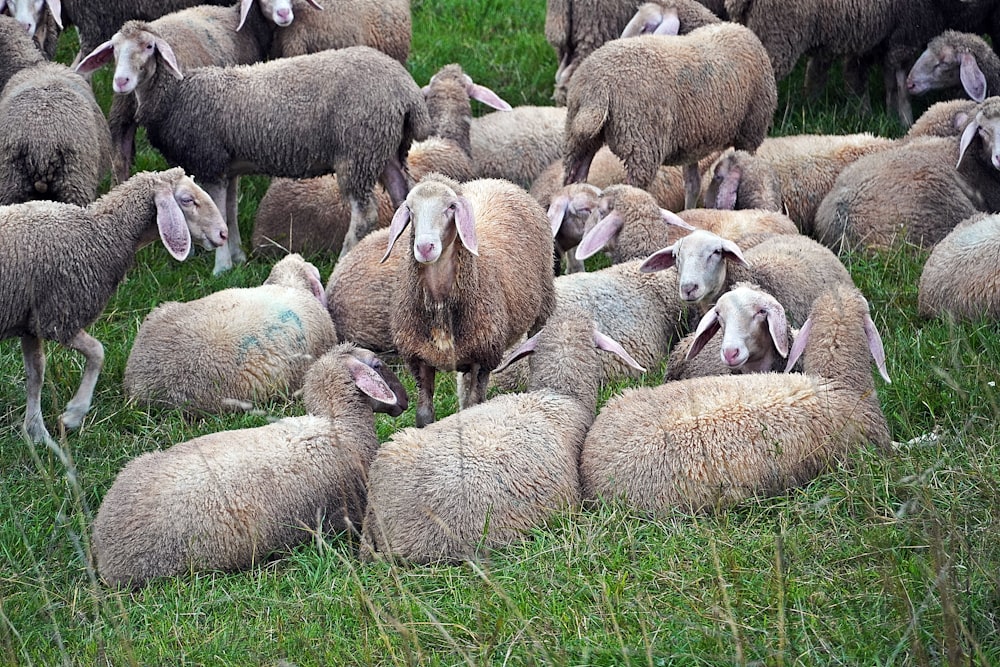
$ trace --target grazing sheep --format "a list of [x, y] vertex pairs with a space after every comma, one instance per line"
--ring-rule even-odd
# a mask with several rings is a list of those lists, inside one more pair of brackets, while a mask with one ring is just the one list
[[141, 455], [124, 466], [105, 495], [93, 525], [93, 545], [99, 575], [108, 585], [138, 587], [157, 577], [182, 575], [195, 570], [242, 570], [266, 559], [272, 553], [309, 540], [314, 532], [327, 533], [359, 527], [364, 514], [367, 469], [378, 448], [373, 411], [398, 416], [407, 406], [406, 392], [396, 376], [371, 352], [346, 343], [330, 351], [313, 365], [305, 381], [304, 394], [309, 415], [282, 419], [266, 426], [214, 433]]
[[328, 0], [323, 3], [325, 10], [321, 12], [304, 11], [299, 13], [306, 3], [313, 4], [312, 0], [292, 0], [291, 9], [297, 18], [283, 27], [275, 34], [271, 57], [287, 57], [312, 53], [331, 48], [343, 48], [351, 46], [368, 46], [383, 52], [405, 66], [409, 53], [412, 34], [410, 4], [409, 0]]
[[976, 320], [982, 318], [993, 320], [1000, 319], [1000, 229], [1000, 215], [980, 213], [960, 223], [934, 247], [923, 268], [919, 282], [918, 309], [923, 317], [941, 317], [947, 314], [957, 319]]
[[578, 246], [583, 237], [587, 220], [598, 205], [602, 190], [592, 185], [582, 183], [567, 185], [555, 195], [548, 206], [547, 214], [553, 228], [555, 250], [565, 265], [565, 274], [585, 271], [583, 259], [577, 257], [575, 252], [570, 252]]
[[522, 105], [501, 113], [489, 113], [473, 119], [470, 128], [470, 137], [473, 163], [478, 178], [504, 178], [528, 189], [543, 171], [554, 162], [560, 160], [563, 150], [563, 136], [566, 114], [565, 107], [551, 107]]
[[872, 445], [886, 453], [891, 439], [877, 396], [868, 358], [869, 352], [886, 380], [884, 351], [863, 296], [855, 288], [839, 286], [818, 298], [790, 353], [789, 364], [802, 352], [804, 374], [765, 373], [695, 378], [649, 388], [629, 389], [606, 404], [589, 430], [581, 455], [581, 481], [585, 500], [623, 498], [630, 506], [655, 515], [669, 515], [675, 508], [697, 512], [721, 509], [755, 496], [775, 494], [806, 483], [837, 461], [847, 460], [857, 448]]
[[1000, 133], [1000, 97], [990, 97], [976, 108], [961, 137], [927, 137], [911, 139], [891, 149], [862, 158], [845, 168], [817, 210], [816, 221], [816, 237], [839, 254], [849, 248], [886, 249], [901, 241], [928, 248], [938, 242], [960, 222], [980, 211], [1000, 211], [1000, 182], [997, 169], [1000, 164], [1000, 148], [995, 137]]
[[698, 306], [703, 316], [722, 294], [738, 282], [751, 282], [772, 295], [783, 305], [792, 326], [801, 326], [815, 298], [837, 284], [853, 286], [852, 278], [842, 263], [830, 250], [811, 238], [800, 235], [773, 235], [744, 252], [733, 242], [707, 231], [697, 230], [682, 238], [672, 245], [651, 255], [642, 265], [641, 270], [646, 272], [662, 270], [677, 265], [680, 298], [687, 303]]
[[458, 392], [460, 409], [482, 402], [491, 370], [497, 367], [505, 350], [523, 334], [537, 331], [555, 306], [552, 269], [553, 241], [546, 213], [524, 189], [501, 179], [482, 179], [461, 184], [433, 174], [416, 185], [392, 219], [386, 257], [410, 221], [413, 258], [400, 268], [396, 302], [390, 318], [394, 344], [416, 379], [418, 391], [416, 425], [422, 427], [434, 421], [434, 378], [437, 370], [456, 370], [466, 374]]
[[63, 203], [37, 201], [0, 208], [0, 340], [20, 336], [27, 380], [27, 406], [23, 429], [32, 441], [53, 443], [42, 418], [41, 395], [45, 359], [42, 340], [53, 340], [84, 355], [86, 362], [80, 385], [59, 420], [66, 429], [78, 428], [89, 409], [104, 357], [102, 344], [83, 330], [100, 316], [110, 297], [129, 269], [137, 249], [159, 237], [173, 257], [182, 261], [191, 249], [192, 239], [210, 249], [225, 243], [227, 231], [219, 213], [209, 197], [180, 168], [162, 172], [137, 174], [85, 208]]
[[54, 60], [56, 53], [59, 36], [62, 29], [60, 0], [0, 0], [0, 15], [7, 11], [21, 26], [48, 60]]
[[[752, 32], [739, 25], [723, 23], [706, 26], [677, 37], [646, 35], [606, 43], [580, 64], [568, 89], [564, 165], [567, 183], [586, 181], [591, 161], [599, 148], [605, 143], [626, 164], [627, 183], [641, 188], [651, 184], [661, 163], [684, 164], [686, 209], [696, 206], [700, 190], [700, 175], [697, 162], [711, 152], [731, 146], [752, 152], [763, 140], [771, 124], [778, 97], [766, 50]], [[715, 106], [706, 106], [707, 100], [715, 100]]]
[[905, 135], [907, 139], [920, 136], [937, 136], [941, 137], [954, 136], [960, 136], [965, 126], [975, 111], [977, 104], [974, 100], [963, 99], [938, 102], [932, 105], [917, 118]]
[[309, 366], [337, 341], [337, 333], [326, 309], [327, 302], [318, 270], [299, 255], [290, 255], [275, 264], [267, 280], [259, 287], [226, 289], [190, 302], [166, 302], [148, 313], [135, 338], [124, 372], [124, 390], [131, 399], [172, 408], [211, 413], [248, 409], [277, 395], [297, 391]]
[[597, 407], [599, 350], [611, 351], [631, 366], [639, 366], [619, 344], [599, 332], [584, 311], [576, 310], [548, 320], [544, 328], [511, 355], [531, 354], [531, 378], [528, 393], [501, 395], [421, 429], [410, 428], [397, 433], [379, 448], [368, 477], [368, 505], [362, 529], [362, 557], [371, 557], [378, 552], [418, 562], [453, 561], [472, 558], [480, 547], [493, 548], [520, 541], [528, 531], [541, 525], [558, 510], [579, 506], [578, 456]]
[[893, 140], [865, 133], [842, 136], [818, 135], [800, 135], [765, 139], [753, 155], [743, 151], [728, 151], [710, 168], [704, 189], [704, 205], [708, 208], [731, 209], [767, 209], [786, 212], [803, 234], [812, 235], [816, 210], [844, 167], [861, 157], [894, 146]]
[[[6, 120], [4, 130], [0, 134], [0, 205], [14, 204], [43, 198], [84, 207], [96, 198], [102, 179], [112, 168], [112, 148], [108, 125], [89, 85], [82, 77], [61, 64], [45, 61], [39, 53], [37, 62], [11, 74], [0, 92], [0, 116]], [[25, 33], [16, 46], [37, 52]], [[4, 25], [14, 20], [0, 16]]]
[[921, 95], [932, 90], [953, 88], [961, 86], [967, 96], [977, 102], [981, 102], [990, 94], [1000, 94], [1000, 57], [986, 41], [977, 35], [948, 30], [932, 39], [910, 70], [906, 80], [907, 91], [912, 95]]
[[[325, 252], [342, 257], [350, 248], [343, 245], [350, 221], [350, 210], [340, 194], [335, 175], [312, 179], [275, 179], [259, 203], [252, 240], [253, 249], [268, 255], [279, 249], [312, 253]], [[470, 146], [471, 99], [498, 109], [510, 109], [509, 105], [487, 87], [477, 84], [456, 63], [442, 67], [422, 90], [426, 101], [432, 124], [431, 135], [425, 140], [414, 143], [407, 156], [409, 171], [415, 182], [430, 172], [438, 172], [460, 181], [472, 180], [475, 176]], [[375, 192], [378, 209], [378, 227], [387, 227], [395, 210], [386, 191], [378, 187]]]
[[[351, 203], [351, 224], [346, 238], [350, 245], [377, 225], [377, 210], [372, 191], [376, 180], [381, 180], [395, 203], [404, 200], [408, 187], [404, 159], [412, 141], [427, 138], [430, 122], [422, 93], [410, 75], [397, 61], [369, 47], [359, 46], [238, 67], [201, 67], [182, 76], [168, 44], [159, 40], [154, 44], [157, 55], [151, 75], [136, 86], [138, 123], [146, 128], [150, 142], [169, 162], [180, 163], [199, 177], [222, 211], [233, 198], [233, 177], [243, 173], [266, 173], [274, 176], [301, 177], [337, 172], [342, 195]], [[215, 274], [221, 273], [243, 258], [235, 208], [225, 213], [230, 230], [229, 243], [216, 254]], [[91, 53], [78, 66], [79, 71], [91, 71], [108, 58], [108, 47]], [[112, 44], [149, 27], [141, 22], [129, 22], [111, 39]]]

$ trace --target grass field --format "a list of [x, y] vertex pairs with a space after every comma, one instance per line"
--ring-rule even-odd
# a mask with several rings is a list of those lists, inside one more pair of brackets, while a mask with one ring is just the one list
[[[261, 414], [185, 420], [174, 411], [148, 410], [123, 400], [123, 367], [141, 319], [160, 301], [193, 299], [225, 287], [259, 285], [270, 265], [259, 258], [215, 278], [209, 252], [177, 264], [159, 245], [146, 247], [91, 333], [105, 343], [107, 361], [83, 429], [64, 437], [60, 454], [21, 440], [25, 375], [16, 339], [0, 342], [0, 664], [21, 665], [348, 665], [935, 665], [1000, 665], [1000, 455], [998, 378], [1000, 341], [996, 322], [924, 321], [916, 316], [917, 281], [926, 254], [906, 246], [872, 257], [846, 257], [851, 274], [868, 297], [885, 342], [892, 385], [877, 384], [896, 446], [890, 459], [860, 450], [848, 465], [780, 497], [757, 500], [718, 515], [651, 520], [614, 505], [564, 514], [526, 542], [461, 565], [424, 567], [358, 562], [355, 543], [340, 536], [320, 538], [247, 573], [205, 573], [157, 582], [134, 595], [101, 587], [89, 565], [89, 523], [118, 470], [138, 454], [213, 431], [264, 424], [269, 417], [302, 413], [296, 401], [274, 401]], [[543, 36], [544, 0], [414, 0], [411, 72], [421, 85], [442, 65], [453, 61], [514, 104], [548, 104], [556, 62]], [[880, 104], [881, 92], [873, 87], [874, 112], [861, 116], [835, 77], [823, 98], [802, 100], [800, 71], [783, 84], [773, 134], [871, 132], [898, 137], [903, 130]], [[82, 368], [80, 357], [50, 344], [42, 407], [50, 429], [77, 386]], [[266, 179], [251, 177], [242, 185], [241, 220], [246, 240]], [[380, 440], [413, 423], [413, 408], [396, 421], [378, 416]], [[437, 413], [454, 411], [454, 389], [442, 381]], [[107, 70], [94, 77], [103, 104], [109, 103], [109, 76]], [[138, 159], [140, 168], [160, 168], [163, 163], [147, 148]], [[325, 278], [333, 259], [316, 257]], [[650, 384], [661, 380], [661, 368], [646, 375]], [[71, 58], [71, 34], [60, 57]]]

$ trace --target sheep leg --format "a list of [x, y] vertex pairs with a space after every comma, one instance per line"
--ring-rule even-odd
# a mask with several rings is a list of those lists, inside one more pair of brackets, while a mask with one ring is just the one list
[[423, 427], [435, 421], [433, 398], [436, 372], [435, 368], [419, 360], [411, 360], [409, 364], [410, 370], [415, 377], [418, 391], [418, 397], [415, 422], [417, 427]]
[[213, 270], [213, 275], [218, 275], [232, 268], [233, 264], [233, 257], [231, 253], [233, 242], [233, 226], [237, 228], [236, 235], [239, 239], [238, 224], [233, 224], [237, 217], [234, 210], [231, 215], [228, 205], [229, 199], [229, 179], [225, 179], [219, 182], [203, 184], [203, 188], [210, 196], [226, 222], [229, 236], [228, 242], [215, 250], [215, 264]]
[[907, 72], [898, 68], [895, 72], [896, 103], [898, 115], [905, 126], [912, 126], [913, 122], [913, 116], [911, 103], [906, 82]]
[[32, 442], [38, 443], [55, 444], [45, 426], [41, 410], [41, 391], [45, 367], [45, 358], [41, 339], [30, 335], [20, 337], [26, 375], [26, 410], [24, 422], [24, 430]]
[[491, 371], [478, 364], [472, 364], [468, 372], [459, 374], [459, 389], [458, 393], [459, 405], [460, 410], [479, 404], [485, 399], [487, 385]]
[[592, 141], [587, 145], [578, 150], [576, 155], [568, 156], [564, 161], [564, 176], [563, 185], [586, 182], [592, 162], [596, 154], [602, 145], [601, 141]]
[[701, 181], [699, 169], [697, 161], [684, 166], [683, 171], [684, 175], [685, 195], [685, 209], [689, 209], [696, 208], [699, 201]]
[[79, 388], [60, 417], [60, 421], [66, 429], [77, 429], [90, 408], [96, 383], [104, 362], [104, 352], [102, 344], [84, 331], [80, 330], [65, 346], [81, 353], [86, 359], [84, 371]]
[[359, 240], [375, 229], [378, 225], [378, 211], [376, 199], [370, 192], [364, 201], [360, 202], [354, 197], [350, 197], [351, 215], [349, 227], [344, 238], [340, 254], [341, 258], [355, 246]]
[[229, 181], [226, 193], [227, 197], [226, 202], [226, 216], [232, 216], [230, 224], [230, 217], [227, 217], [227, 225], [229, 229], [228, 243], [230, 251], [230, 256], [234, 264], [246, 263], [246, 255], [242, 248], [238, 218], [238, 202], [239, 176], [233, 176]]

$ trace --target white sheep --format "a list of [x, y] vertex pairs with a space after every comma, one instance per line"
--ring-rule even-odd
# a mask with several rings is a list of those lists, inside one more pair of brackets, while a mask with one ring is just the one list
[[134, 400], [193, 411], [214, 412], [249, 408], [276, 395], [297, 391], [309, 366], [337, 341], [337, 333], [326, 309], [326, 298], [318, 270], [299, 255], [289, 255], [276, 263], [262, 286], [247, 288], [229, 288], [189, 302], [167, 302], [148, 313], [135, 338], [124, 372], [125, 394]]
[[565, 107], [553, 107], [522, 105], [501, 113], [488, 113], [473, 119], [470, 128], [470, 137], [473, 161], [478, 178], [504, 178], [528, 189], [543, 170], [561, 157], [563, 150], [563, 133], [565, 124], [566, 112]]
[[581, 481], [585, 499], [623, 498], [631, 506], [656, 515], [669, 515], [676, 507], [689, 512], [721, 509], [751, 497], [772, 494], [806, 483], [837, 461], [846, 461], [857, 448], [871, 445], [888, 452], [891, 436], [872, 380], [869, 353], [886, 379], [884, 350], [864, 297], [854, 287], [838, 286], [818, 298], [790, 353], [788, 363], [793, 365], [802, 354], [804, 374], [766, 373], [705, 377], [666, 383], [657, 387], [630, 389], [608, 401], [589, 431], [581, 455]]
[[173, 258], [185, 260], [194, 240], [209, 249], [225, 244], [227, 231], [220, 213], [206, 193], [178, 168], [163, 172], [140, 172], [86, 207], [43, 201], [0, 207], [0, 340], [19, 335], [25, 364], [27, 405], [23, 428], [31, 441], [53, 443], [42, 417], [41, 394], [45, 362], [43, 340], [53, 340], [84, 355], [86, 361], [79, 388], [59, 419], [66, 429], [78, 428], [90, 408], [93, 392], [105, 358], [102, 344], [83, 330], [100, 316], [116, 288], [132, 265], [137, 249], [159, 237]]
[[296, 19], [282, 24], [275, 36], [270, 57], [287, 57], [312, 53], [327, 49], [363, 45], [378, 49], [404, 65], [409, 54], [412, 34], [410, 4], [409, 0], [323, 0], [324, 11], [318, 12], [309, 11], [298, 13], [307, 3], [314, 4], [311, 0], [291, 0], [289, 10]]
[[990, 320], [1000, 319], [1000, 235], [1000, 215], [980, 213], [960, 223], [933, 248], [924, 265], [919, 281], [918, 310], [924, 317], [938, 317], [949, 315], [959, 319], [976, 320], [982, 318]]
[[139, 456], [123, 468], [104, 497], [94, 522], [92, 543], [99, 575], [108, 585], [138, 587], [156, 577], [183, 575], [191, 571], [245, 569], [263, 561], [272, 553], [309, 540], [312, 534], [357, 529], [364, 515], [366, 471], [378, 448], [373, 410], [397, 416], [407, 407], [406, 392], [396, 376], [371, 352], [346, 343], [328, 352], [310, 368], [304, 388], [308, 416], [289, 417], [261, 427], [213, 433]]

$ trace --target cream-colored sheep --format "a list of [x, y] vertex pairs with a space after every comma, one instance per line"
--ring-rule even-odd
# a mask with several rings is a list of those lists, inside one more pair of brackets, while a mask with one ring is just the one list
[[923, 268], [919, 283], [918, 308], [921, 315], [928, 317], [950, 315], [960, 319], [975, 320], [981, 318], [995, 320], [1000, 318], [1000, 215], [982, 213], [963, 221], [934, 247]]

